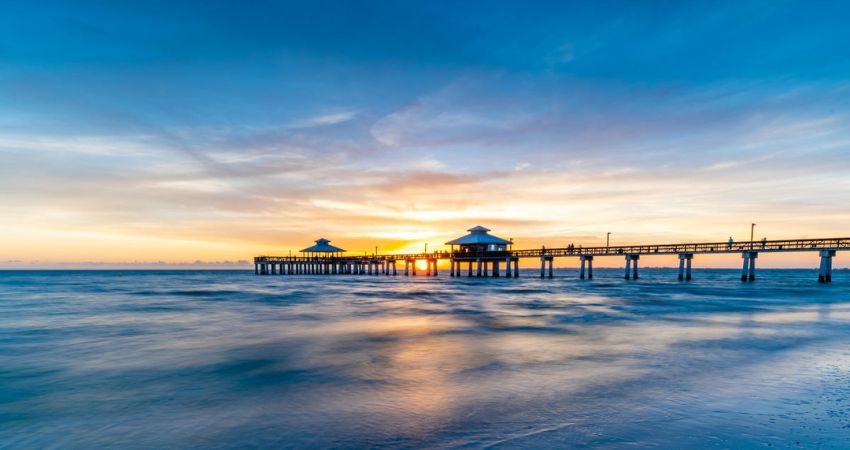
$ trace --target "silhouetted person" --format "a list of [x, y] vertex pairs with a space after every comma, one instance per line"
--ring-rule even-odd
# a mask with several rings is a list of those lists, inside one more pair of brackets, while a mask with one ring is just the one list
[[728, 242], [728, 249], [732, 249], [734, 242], [732, 237], [730, 235]]

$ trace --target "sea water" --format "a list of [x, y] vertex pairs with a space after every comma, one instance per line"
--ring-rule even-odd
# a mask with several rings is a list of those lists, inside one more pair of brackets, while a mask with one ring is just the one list
[[833, 284], [817, 284], [814, 270], [759, 270], [756, 283], [742, 283], [736, 270], [698, 270], [692, 282], [678, 282], [672, 269], [644, 269], [640, 280], [625, 281], [620, 270], [597, 270], [595, 280], [578, 280], [574, 270], [556, 271], [556, 279], [538, 279], [531, 270], [518, 279], [392, 276], [255, 276], [252, 271], [0, 271], [0, 448], [486, 448], [600, 447], [721, 448], [779, 447], [840, 448], [850, 447], [850, 272], [836, 271]]

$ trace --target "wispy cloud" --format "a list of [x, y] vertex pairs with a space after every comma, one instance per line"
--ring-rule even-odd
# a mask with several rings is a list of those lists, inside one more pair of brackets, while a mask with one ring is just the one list
[[310, 117], [293, 122], [288, 127], [292, 129], [308, 128], [332, 125], [343, 123], [354, 119], [358, 113], [357, 111], [339, 111]]

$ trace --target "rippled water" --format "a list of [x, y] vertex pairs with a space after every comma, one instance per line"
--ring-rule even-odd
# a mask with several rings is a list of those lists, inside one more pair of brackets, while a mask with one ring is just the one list
[[833, 285], [818, 285], [814, 271], [760, 270], [757, 283], [741, 283], [735, 270], [700, 270], [692, 283], [676, 283], [674, 271], [646, 269], [639, 281], [624, 282], [619, 271], [597, 270], [593, 281], [577, 281], [573, 272], [562, 272], [561, 278], [475, 279], [334, 276], [326, 277], [258, 277], [243, 271], [134, 272], [130, 271], [0, 272], [0, 447], [57, 448], [276, 447], [510, 447], [684, 447], [733, 448], [766, 446], [819, 448], [848, 446], [850, 423], [850, 272], [836, 272]]

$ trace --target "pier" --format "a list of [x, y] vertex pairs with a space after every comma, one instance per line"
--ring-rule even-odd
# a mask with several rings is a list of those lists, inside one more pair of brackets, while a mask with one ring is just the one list
[[[741, 282], [751, 282], [756, 280], [756, 263], [760, 254], [796, 252], [811, 252], [819, 256], [818, 282], [829, 284], [832, 280], [832, 260], [838, 252], [850, 250], [850, 238], [791, 239], [738, 242], [723, 242], [582, 247], [574, 246], [551, 248], [545, 246], [538, 249], [509, 249], [510, 241], [489, 234], [489, 229], [479, 226], [469, 229], [470, 234], [448, 242], [451, 250], [412, 254], [398, 254], [346, 255], [345, 250], [330, 245], [328, 239], [319, 239], [314, 246], [302, 250], [300, 256], [259, 256], [254, 258], [255, 275], [332, 275], [341, 274], [397, 276], [401, 273], [405, 276], [438, 276], [438, 261], [449, 261], [449, 277], [519, 277], [519, 262], [522, 258], [540, 261], [540, 278], [552, 278], [555, 258], [574, 258], [579, 260], [580, 267], [577, 276], [581, 279], [593, 279], [593, 259], [604, 257], [618, 257], [623, 260], [625, 280], [638, 280], [640, 256], [666, 255], [678, 257], [678, 280], [687, 281], [693, 278], [693, 263], [696, 255], [713, 254], [740, 254], [742, 261]], [[424, 260], [426, 270], [417, 272], [417, 265]], [[403, 273], [399, 268], [403, 263]]]

